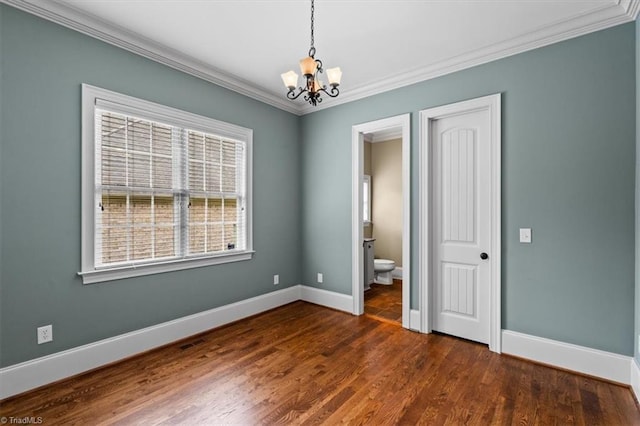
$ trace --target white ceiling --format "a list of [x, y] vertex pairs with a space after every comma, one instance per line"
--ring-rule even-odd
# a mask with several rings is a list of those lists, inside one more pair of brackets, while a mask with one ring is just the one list
[[299, 73], [297, 62], [308, 53], [310, 32], [310, 0], [0, 0], [52, 20], [284, 109], [300, 114], [346, 102], [523, 51], [636, 19], [639, 0], [315, 0], [315, 47], [326, 68], [340, 66], [343, 72], [340, 97], [334, 99], [326, 98], [319, 107], [311, 107], [302, 100], [292, 102], [283, 98], [286, 92], [279, 74], [292, 69]]

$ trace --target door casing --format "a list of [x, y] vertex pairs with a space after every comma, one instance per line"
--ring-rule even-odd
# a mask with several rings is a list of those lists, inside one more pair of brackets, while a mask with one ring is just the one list
[[434, 281], [432, 226], [434, 200], [431, 185], [432, 161], [432, 125], [435, 120], [480, 110], [488, 110], [490, 115], [491, 183], [491, 241], [494, 253], [489, 259], [491, 266], [489, 349], [494, 352], [501, 353], [501, 93], [420, 111], [419, 150], [419, 216], [418, 220], [419, 230], [418, 251], [420, 331], [427, 333], [432, 332], [432, 314], [435, 309], [432, 298]]
[[402, 294], [402, 326], [409, 329], [410, 317], [411, 250], [410, 229], [411, 222], [410, 201], [411, 197], [410, 178], [410, 114], [405, 114], [365, 123], [352, 126], [352, 275], [353, 315], [360, 315], [364, 313], [363, 262], [363, 223], [362, 200], [362, 180], [364, 164], [364, 135], [394, 128], [401, 128], [402, 138], [402, 181], [403, 201], [402, 266], [403, 273]]

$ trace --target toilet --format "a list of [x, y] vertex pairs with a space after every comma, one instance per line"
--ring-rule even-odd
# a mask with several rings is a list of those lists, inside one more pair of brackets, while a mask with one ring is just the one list
[[393, 284], [392, 272], [395, 268], [395, 263], [393, 260], [383, 259], [374, 259], [374, 283], [378, 284], [391, 285]]

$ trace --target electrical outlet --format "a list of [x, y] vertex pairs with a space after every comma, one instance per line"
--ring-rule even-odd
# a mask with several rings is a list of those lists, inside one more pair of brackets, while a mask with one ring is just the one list
[[41, 344], [53, 341], [52, 329], [52, 325], [45, 325], [47, 326], [38, 327], [37, 330], [37, 344]]
[[319, 283], [323, 283], [323, 274], [321, 273], [317, 273], [317, 282]]
[[279, 275], [277, 274], [276, 273], [273, 277], [273, 283], [274, 285], [278, 285], [279, 283]]

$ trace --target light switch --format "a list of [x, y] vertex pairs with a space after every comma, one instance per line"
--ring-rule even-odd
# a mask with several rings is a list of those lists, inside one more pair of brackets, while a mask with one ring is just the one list
[[531, 243], [532, 241], [532, 233], [531, 228], [520, 228], [520, 243]]

